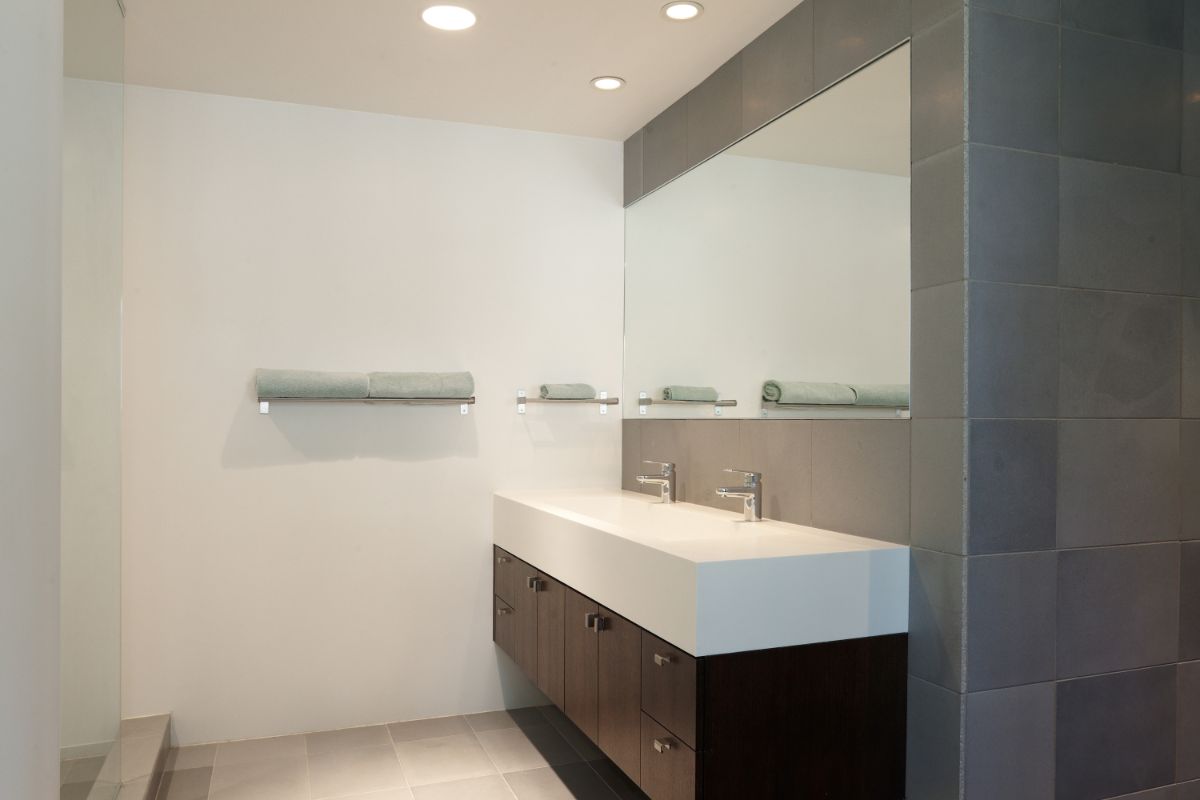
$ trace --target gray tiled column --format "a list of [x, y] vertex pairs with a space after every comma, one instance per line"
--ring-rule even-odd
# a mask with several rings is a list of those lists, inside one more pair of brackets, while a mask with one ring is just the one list
[[[1101, 3], [1081, 0], [968, 0], [966, 173], [967, 416], [964, 556], [963, 798], [1046, 800], [1178, 797], [1169, 788], [1193, 780], [1196, 761], [1195, 663], [1200, 585], [1191, 540], [1200, 535], [1200, 430], [1189, 420], [1192, 374], [1193, 299], [1200, 291], [1200, 200], [1188, 174], [1198, 136], [1192, 74], [1200, 5], [1196, 0]], [[943, 794], [910, 794], [910, 800], [940, 800]], [[1190, 783], [1183, 798], [1200, 792]]]

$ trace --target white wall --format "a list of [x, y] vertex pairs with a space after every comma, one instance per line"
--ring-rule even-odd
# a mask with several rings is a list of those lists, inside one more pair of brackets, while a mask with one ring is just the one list
[[[594, 408], [537, 408], [518, 418], [511, 397], [546, 380], [586, 380], [614, 391], [620, 379], [622, 265], [621, 152], [618, 143], [129, 86], [127, 99], [125, 374], [124, 391], [124, 699], [126, 716], [172, 710], [182, 743], [250, 737], [489, 709], [534, 700], [526, 683], [490, 644], [491, 492], [498, 487], [619, 484], [620, 414], [599, 417]], [[253, 401], [252, 372], [258, 366], [341, 370], [468, 369], [475, 373], [479, 403], [465, 419], [456, 409], [352, 405], [278, 405], [261, 417]]]
[[60, 130], [62, 110], [62, 4], [46, 0], [9, 0], [0, 7], [0, 182], [0, 372], [8, 383], [0, 395], [0, 794], [6, 797], [46, 800], [58, 797], [59, 451]]
[[[627, 212], [625, 390], [631, 397], [644, 390], [657, 397], [666, 383], [715, 386], [724, 398], [738, 399], [739, 407], [725, 410], [725, 416], [758, 417], [763, 382], [768, 379], [853, 383], [909, 383], [909, 181], [907, 177], [733, 155], [726, 152], [638, 202]], [[677, 406], [651, 407], [655, 416], [683, 416]], [[692, 415], [711, 416], [711, 408], [695, 408]], [[637, 416], [636, 404], [627, 404], [625, 416]]]
[[123, 85], [90, 80], [66, 79], [64, 89], [63, 154], [62, 527], [62, 612], [61, 651], [62, 747], [70, 753], [95, 751], [88, 746], [115, 741], [120, 721], [120, 381]]

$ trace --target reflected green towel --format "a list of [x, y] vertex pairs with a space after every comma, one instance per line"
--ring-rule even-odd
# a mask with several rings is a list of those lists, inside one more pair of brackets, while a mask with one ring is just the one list
[[370, 384], [370, 397], [375, 398], [410, 399], [435, 399], [439, 398], [464, 399], [471, 397], [474, 392], [474, 377], [468, 372], [429, 373], [415, 372], [373, 372], [369, 374]]
[[257, 369], [256, 374], [257, 397], [274, 399], [291, 398], [311, 398], [362, 399], [368, 397], [368, 379], [365, 374], [357, 373], [325, 372], [295, 370]]
[[861, 406], [908, 407], [910, 403], [910, 387], [906, 384], [851, 384], [850, 388], [854, 391], [856, 397], [855, 404]]
[[664, 387], [663, 394], [663, 400], [706, 402], [716, 402], [718, 398], [718, 391], [712, 387], [676, 385]]
[[788, 382], [769, 380], [763, 385], [763, 399], [781, 404], [810, 405], [853, 405], [855, 401], [854, 391], [848, 386], [836, 383]]
[[569, 384], [541, 384], [540, 389], [540, 395], [541, 399], [562, 400], [596, 399], [596, 390], [590, 385], [582, 383], [571, 383]]

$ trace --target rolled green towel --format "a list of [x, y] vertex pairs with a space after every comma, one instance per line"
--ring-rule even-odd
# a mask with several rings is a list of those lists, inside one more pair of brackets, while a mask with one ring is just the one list
[[671, 385], [664, 388], [663, 393], [663, 400], [702, 402], [716, 402], [718, 398], [718, 391], [712, 387], [708, 387], [677, 385]]
[[396, 399], [466, 399], [474, 394], [474, 377], [468, 372], [427, 373], [417, 372], [373, 372], [369, 374], [371, 398]]
[[257, 369], [256, 374], [257, 397], [273, 399], [294, 398], [329, 399], [363, 399], [368, 397], [368, 376], [359, 373], [326, 372], [293, 370]]
[[596, 390], [590, 385], [582, 383], [571, 383], [569, 384], [541, 384], [540, 389], [540, 395], [541, 399], [560, 400], [587, 400], [596, 398]]
[[853, 405], [855, 401], [855, 394], [849, 386], [835, 383], [789, 382], [770, 380], [763, 385], [763, 399], [780, 404], [809, 405]]
[[855, 404], [859, 406], [908, 407], [910, 403], [910, 388], [908, 384], [851, 384], [850, 387], [856, 395]]

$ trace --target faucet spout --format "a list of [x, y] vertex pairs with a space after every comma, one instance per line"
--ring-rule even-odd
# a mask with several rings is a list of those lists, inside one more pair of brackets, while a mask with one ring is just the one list
[[656, 475], [638, 475], [634, 477], [639, 484], [657, 486], [660, 490], [660, 499], [663, 504], [671, 504], [675, 502], [676, 494], [676, 475], [675, 464], [671, 462], [644, 461], [645, 464], [660, 467], [660, 472]]
[[743, 475], [743, 485], [739, 487], [724, 487], [716, 489], [716, 494], [722, 498], [743, 499], [744, 522], [762, 521], [762, 477], [761, 473], [730, 468], [723, 471], [730, 473]]

